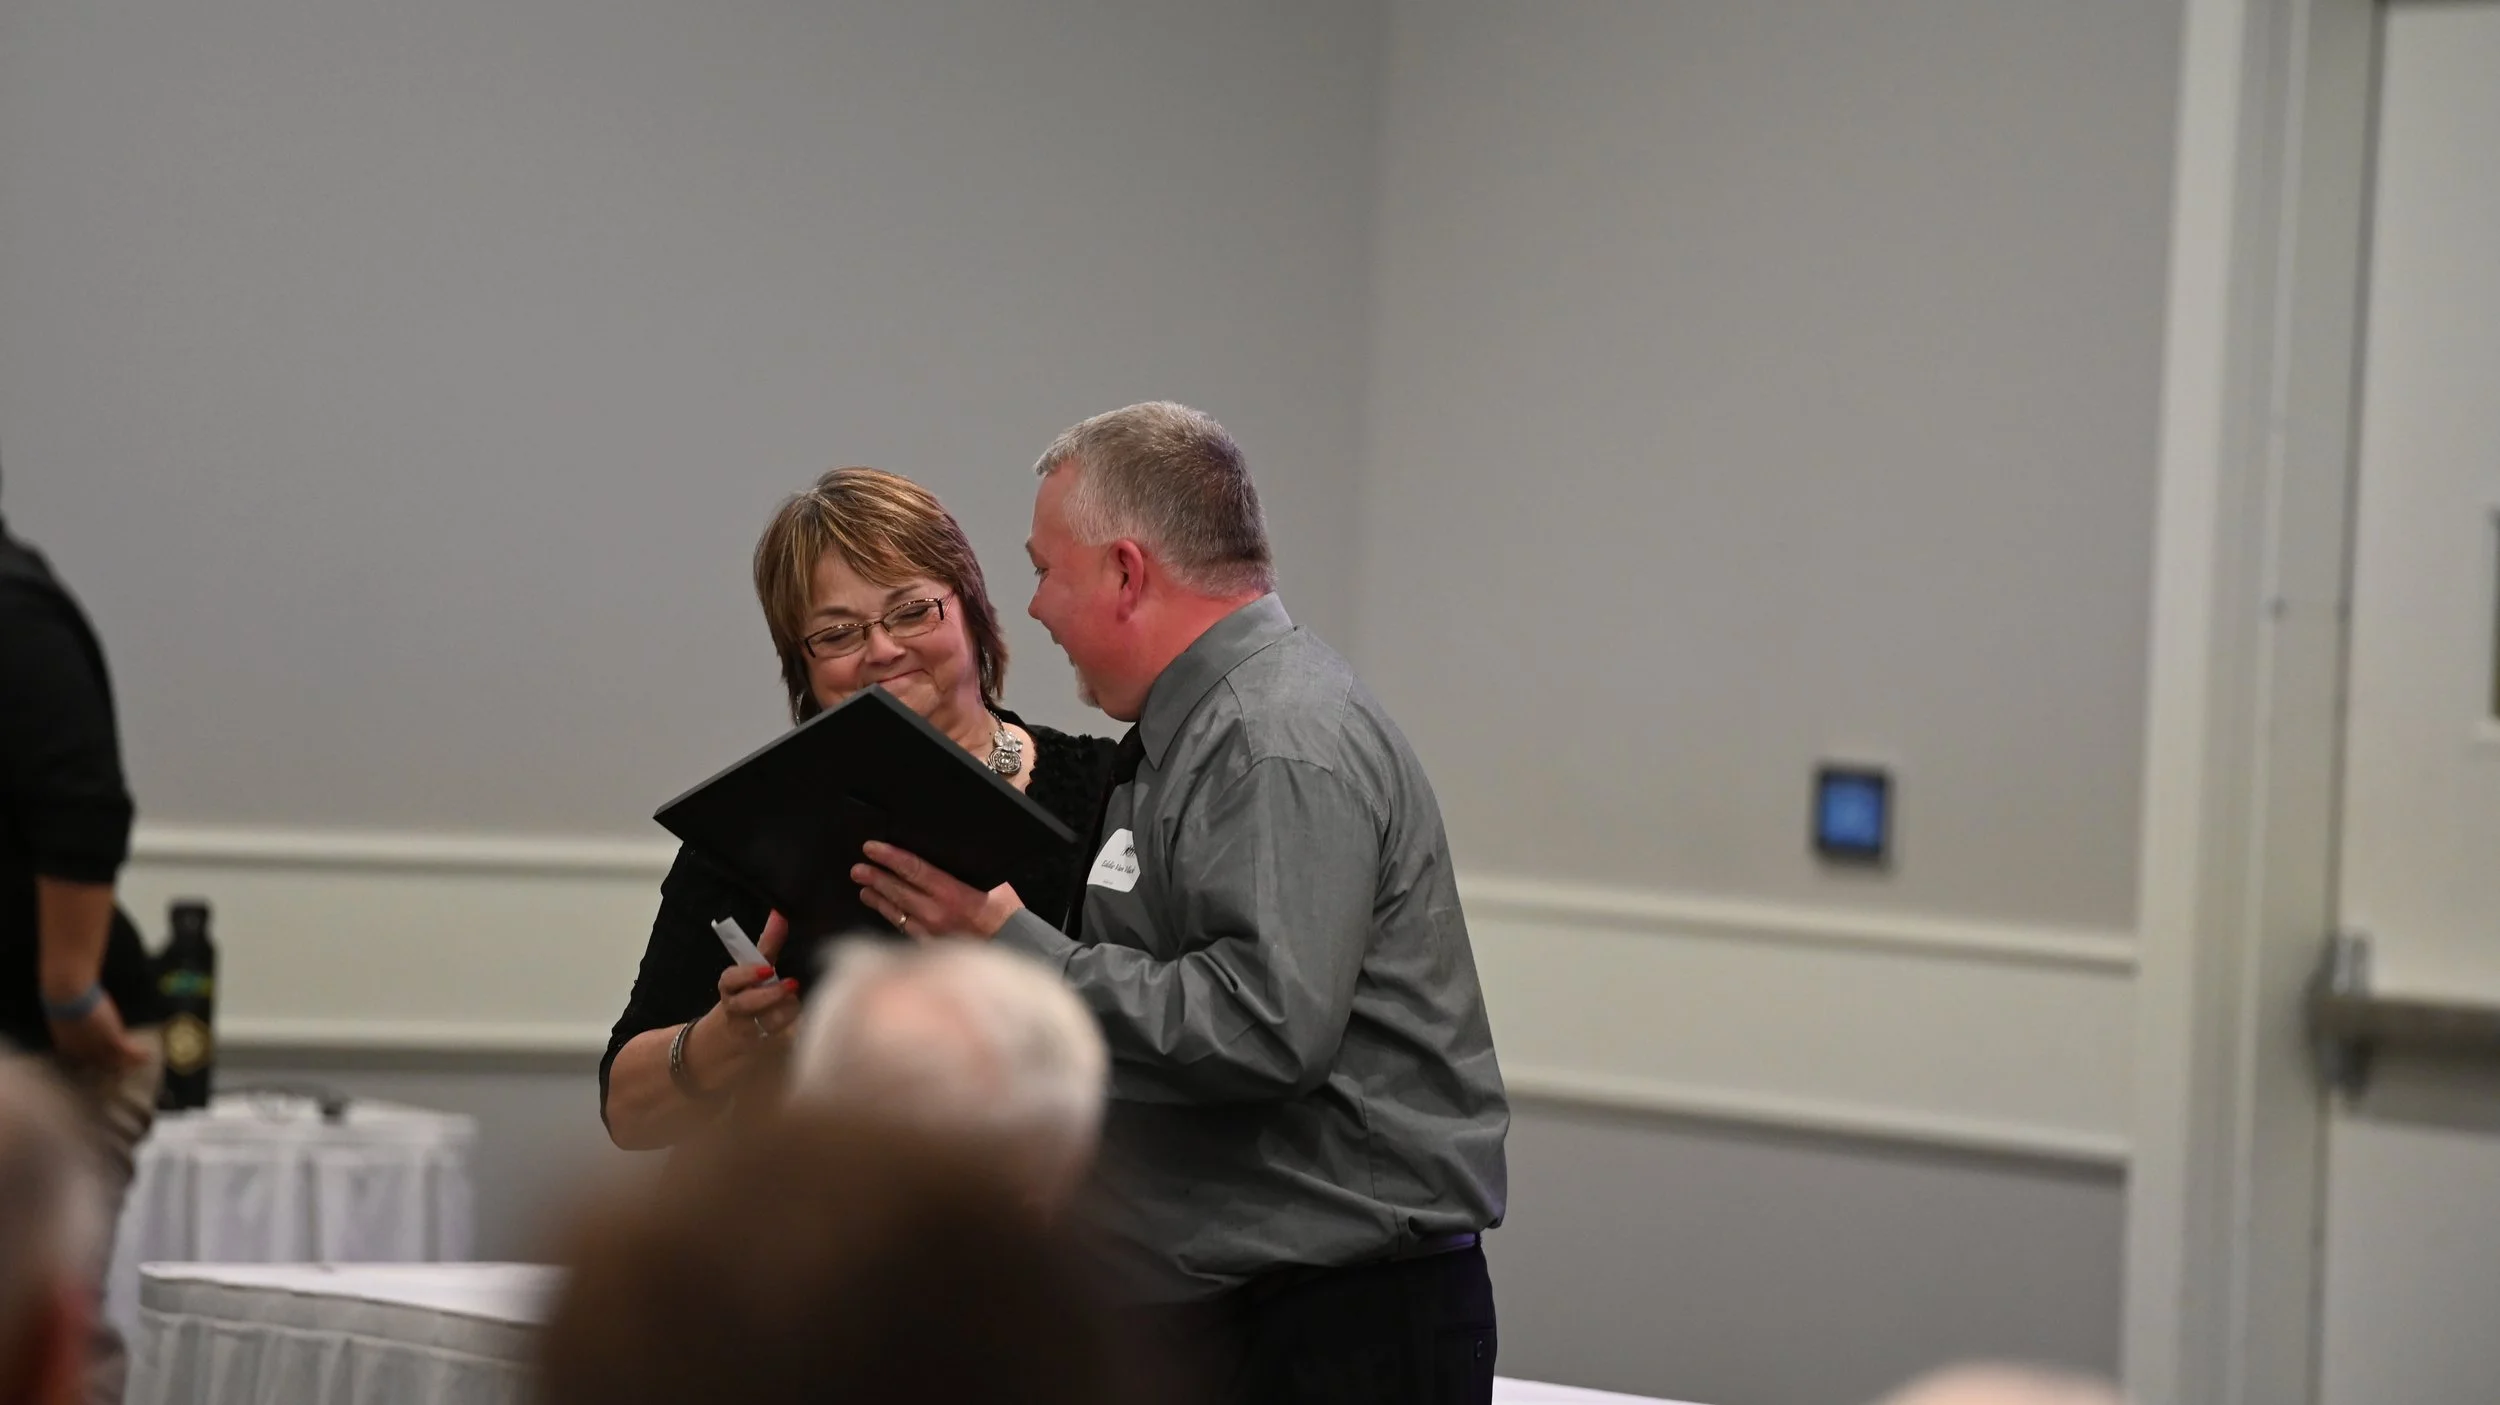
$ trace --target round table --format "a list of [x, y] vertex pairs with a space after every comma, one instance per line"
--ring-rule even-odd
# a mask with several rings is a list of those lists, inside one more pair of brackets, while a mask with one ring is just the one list
[[135, 1175], [123, 1207], [106, 1285], [105, 1316], [128, 1334], [135, 1322], [140, 1265], [153, 1262], [412, 1262], [460, 1260], [470, 1255], [474, 1217], [468, 1159], [478, 1131], [471, 1117], [364, 1100], [349, 1101], [331, 1117], [311, 1095], [238, 1092], [218, 1096], [207, 1109], [162, 1115], [134, 1153]]

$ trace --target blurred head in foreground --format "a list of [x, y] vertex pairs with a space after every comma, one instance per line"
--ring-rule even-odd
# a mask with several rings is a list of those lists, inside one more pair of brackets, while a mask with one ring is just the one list
[[1147, 1394], [1076, 1248], [1033, 1209], [1021, 1187], [956, 1140], [867, 1118], [799, 1109], [681, 1153], [660, 1184], [617, 1198], [579, 1222], [570, 1239], [568, 1283], [540, 1341], [540, 1399], [550, 1405], [679, 1405], [698, 1400], [735, 1400], [754, 1405], [920, 1402], [924, 1405], [985, 1405], [1021, 1402], [1114, 1405], [1169, 1397]]
[[2112, 1385], [2094, 1378], [2013, 1365], [1981, 1363], [1953, 1367], [1918, 1379], [1885, 1399], [1878, 1405], [2126, 1405]]
[[793, 1105], [861, 1113], [973, 1144], [1037, 1204], [1054, 1208], [1071, 1197], [1091, 1166], [1102, 1119], [1108, 1061], [1097, 1021], [1060, 979], [1033, 959], [979, 943], [855, 941], [836, 947], [791, 1043], [787, 1093]]
[[108, 1224], [104, 1184], [74, 1109], [50, 1076], [29, 1059], [0, 1055], [0, 1405], [45, 1405], [82, 1400]]

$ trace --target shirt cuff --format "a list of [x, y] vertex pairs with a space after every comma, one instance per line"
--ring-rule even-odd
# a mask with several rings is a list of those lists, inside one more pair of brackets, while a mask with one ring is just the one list
[[994, 937], [995, 944], [1038, 958], [1054, 970], [1064, 973], [1069, 958], [1081, 945], [1029, 909], [1020, 908], [1011, 914]]

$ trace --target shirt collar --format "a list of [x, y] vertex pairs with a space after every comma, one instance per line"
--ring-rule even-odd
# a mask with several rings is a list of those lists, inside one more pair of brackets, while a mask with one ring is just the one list
[[1291, 632], [1294, 626], [1277, 595], [1271, 592], [1240, 606], [1210, 627], [1160, 673], [1150, 688], [1137, 725], [1145, 759], [1159, 770], [1183, 723], [1212, 689], [1237, 666]]

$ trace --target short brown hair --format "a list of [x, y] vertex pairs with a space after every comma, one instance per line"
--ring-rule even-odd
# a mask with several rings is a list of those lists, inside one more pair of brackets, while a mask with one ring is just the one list
[[1147, 1386], [1081, 1250], [970, 1149], [868, 1119], [792, 1115], [753, 1124], [734, 1135], [687, 1147], [656, 1184], [616, 1200], [577, 1225], [563, 1260], [572, 1271], [540, 1342], [540, 1400], [546, 1405], [680, 1405], [707, 1399], [759, 1405], [910, 1401], [931, 1405], [1128, 1405], [1148, 1397]]
[[1127, 536], [1151, 548], [1182, 585], [1214, 597], [1274, 590], [1273, 562], [1263, 512], [1242, 450], [1218, 422], [1204, 412], [1173, 402], [1146, 402], [1097, 415], [1063, 432], [1037, 462], [1036, 473], [1045, 477], [1066, 464], [1080, 472], [1065, 501], [1070, 528], [1082, 543], [1098, 545]]
[[835, 553], [864, 579], [887, 587], [923, 575], [942, 583], [953, 595], [975, 656], [983, 702], [995, 708], [1003, 689], [1009, 653], [975, 553], [956, 519], [921, 485], [898, 475], [867, 467], [839, 467], [824, 474], [811, 487], [784, 500], [757, 544], [753, 565], [755, 589], [777, 652], [793, 721], [804, 721], [822, 710], [809, 687], [809, 661], [802, 642], [812, 607], [813, 571], [827, 553]]

